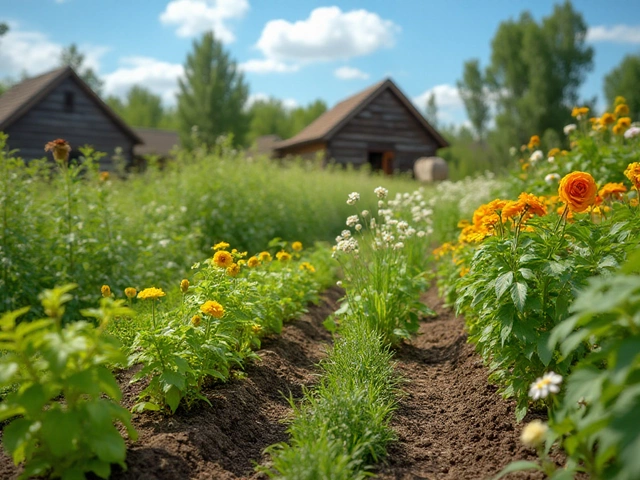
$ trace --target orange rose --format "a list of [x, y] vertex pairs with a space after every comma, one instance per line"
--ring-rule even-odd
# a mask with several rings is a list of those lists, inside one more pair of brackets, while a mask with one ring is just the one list
[[589, 173], [577, 171], [566, 175], [560, 182], [558, 192], [560, 198], [569, 208], [572, 212], [583, 212], [595, 203], [597, 191], [597, 186], [595, 180]]

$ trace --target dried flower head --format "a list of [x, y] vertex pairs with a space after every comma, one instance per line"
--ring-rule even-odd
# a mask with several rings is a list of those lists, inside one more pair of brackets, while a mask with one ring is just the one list
[[71, 148], [67, 141], [60, 138], [49, 142], [45, 146], [45, 151], [52, 151], [54, 159], [59, 162], [66, 163], [68, 162], [69, 155]]

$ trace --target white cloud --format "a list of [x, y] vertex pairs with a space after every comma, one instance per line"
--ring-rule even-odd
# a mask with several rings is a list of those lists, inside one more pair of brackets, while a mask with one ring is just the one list
[[[255, 102], [260, 101], [266, 101], [273, 97], [263, 93], [259, 92], [254, 94], [249, 95], [246, 104], [246, 108], [250, 108]], [[287, 98], [282, 100], [283, 106], [287, 109], [293, 109], [299, 106], [299, 103], [295, 99], [291, 98]]]
[[250, 8], [247, 0], [171, 0], [159, 17], [162, 24], [177, 26], [176, 34], [181, 37], [191, 37], [212, 29], [218, 39], [227, 44], [235, 41], [235, 36], [227, 24], [228, 21], [242, 18]]
[[600, 26], [590, 27], [588, 30], [586, 40], [593, 42], [610, 42], [617, 43], [640, 44], [640, 26], [633, 26], [618, 24], [620, 25], [606, 26]]
[[414, 104], [422, 113], [425, 110], [429, 96], [433, 93], [435, 96], [436, 103], [438, 110], [438, 121], [440, 124], [457, 123], [461, 123], [466, 116], [462, 99], [456, 86], [448, 84], [441, 84], [435, 86], [419, 95], [412, 98]]
[[382, 19], [379, 15], [363, 9], [344, 12], [337, 6], [315, 8], [307, 19], [293, 23], [281, 19], [269, 21], [265, 26], [256, 45], [266, 57], [282, 61], [291, 61], [306, 62], [324, 60], [344, 59], [371, 54], [377, 50], [394, 46], [396, 35], [401, 29], [391, 21]]
[[338, 78], [343, 80], [347, 80], [360, 79], [364, 80], [369, 78], [369, 74], [362, 71], [356, 68], [347, 66], [342, 66], [344, 67], [340, 67], [334, 71], [334, 75]]
[[238, 65], [242, 71], [261, 74], [264, 73], [288, 73], [298, 71], [300, 66], [288, 64], [272, 59], [252, 59]]
[[[29, 75], [36, 75], [58, 67], [63, 46], [50, 40], [47, 35], [36, 31], [27, 31], [21, 30], [19, 24], [12, 23], [8, 32], [0, 41], [0, 76], [19, 76], [24, 72]], [[85, 56], [84, 66], [93, 68], [97, 73], [100, 69], [100, 58], [109, 51], [109, 47], [84, 44], [78, 46], [78, 50]]]
[[107, 95], [124, 96], [132, 86], [138, 84], [161, 96], [165, 104], [173, 105], [176, 101], [175, 96], [178, 90], [178, 78], [184, 75], [184, 69], [182, 65], [170, 63], [147, 57], [128, 57], [120, 60], [121, 65], [117, 70], [104, 76], [105, 84], [104, 88]]

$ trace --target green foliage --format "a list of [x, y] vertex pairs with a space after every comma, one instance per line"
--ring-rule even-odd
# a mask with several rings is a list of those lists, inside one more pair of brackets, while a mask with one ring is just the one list
[[111, 96], [106, 99], [106, 103], [131, 126], [157, 128], [163, 128], [175, 126], [175, 112], [167, 109], [163, 106], [161, 97], [152, 93], [151, 91], [144, 87], [139, 85], [134, 85], [127, 93], [126, 97], [123, 102], [120, 98]]
[[630, 110], [630, 117], [635, 120], [640, 119], [640, 96], [637, 87], [640, 81], [640, 55], [626, 55], [621, 63], [605, 76], [604, 81], [604, 92], [608, 105], [614, 105], [616, 96], [622, 96], [625, 98]]
[[284, 139], [292, 137], [308, 125], [319, 116], [327, 110], [326, 104], [321, 100], [317, 100], [309, 104], [305, 107], [287, 108], [282, 101], [274, 98], [270, 98], [266, 100], [257, 100], [250, 107], [249, 112], [251, 119], [250, 131], [248, 137], [248, 143], [252, 143], [259, 137], [265, 135], [277, 135], [279, 138]]
[[132, 313], [119, 302], [104, 297], [98, 309], [86, 310], [83, 315], [97, 319], [98, 327], [84, 320], [62, 326], [65, 304], [73, 298], [69, 292], [76, 286], [68, 286], [45, 291], [41, 296], [43, 308], [48, 317], [31, 322], [18, 322], [18, 318], [26, 313], [28, 308], [6, 313], [0, 320], [0, 349], [7, 352], [0, 358], [0, 387], [15, 386], [15, 390], [8, 394], [0, 404], [0, 421], [10, 420], [3, 430], [3, 445], [15, 463], [24, 462], [24, 470], [20, 478], [44, 475], [66, 479], [84, 478], [85, 473], [92, 472], [101, 478], [108, 478], [113, 462], [125, 467], [126, 444], [113, 422], [119, 421], [126, 427], [129, 437], [135, 440], [136, 433], [131, 424], [129, 411], [118, 405], [122, 393], [107, 365], [124, 361], [123, 355], [116, 340], [102, 333], [106, 324], [114, 318]]
[[489, 105], [487, 100], [486, 83], [480, 69], [478, 60], [475, 59], [465, 62], [462, 80], [457, 82], [458, 90], [463, 101], [470, 121], [475, 131], [477, 138], [484, 139], [490, 115]]
[[435, 93], [432, 92], [429, 96], [426, 103], [425, 108], [425, 116], [426, 118], [432, 126], [437, 127], [438, 125], [438, 121], [437, 117], [438, 109], [436, 102]]
[[97, 75], [91, 67], [84, 67], [85, 55], [79, 51], [76, 44], [73, 43], [61, 51], [60, 58], [60, 64], [63, 66], [70, 66], [87, 84], [96, 94], [101, 95], [103, 84], [104, 83]]
[[324, 374], [319, 384], [312, 390], [306, 391], [302, 404], [298, 406], [291, 400], [295, 416], [288, 430], [291, 437], [290, 445], [278, 443], [266, 449], [273, 459], [270, 467], [257, 467], [271, 478], [298, 479], [363, 479], [369, 476], [370, 465], [381, 460], [386, 455], [386, 445], [395, 438], [388, 422], [394, 409], [398, 382], [391, 359], [392, 355], [379, 336], [364, 323], [353, 321], [345, 324], [340, 337], [321, 366]]
[[248, 86], [245, 82], [243, 74], [239, 71], [236, 62], [231, 59], [229, 53], [225, 50], [221, 41], [215, 38], [213, 31], [203, 34], [200, 40], [193, 43], [193, 52], [188, 55], [185, 65], [185, 76], [179, 80], [178, 107], [177, 113], [182, 144], [189, 148], [195, 147], [191, 131], [196, 127], [199, 141], [209, 146], [214, 146], [221, 135], [232, 135], [235, 144], [243, 146], [249, 127], [250, 119], [244, 107], [248, 98]]

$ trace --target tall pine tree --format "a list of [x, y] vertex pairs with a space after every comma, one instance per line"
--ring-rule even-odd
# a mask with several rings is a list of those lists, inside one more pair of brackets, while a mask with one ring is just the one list
[[244, 145], [251, 121], [245, 107], [249, 91], [242, 74], [238, 69], [236, 62], [232, 60], [220, 41], [215, 38], [213, 31], [204, 34], [200, 41], [194, 41], [192, 53], [187, 57], [184, 78], [179, 80], [178, 104], [177, 109], [180, 135], [182, 144], [188, 148], [193, 146], [194, 140], [192, 133], [193, 126], [198, 128], [198, 141], [213, 146], [220, 135], [232, 134], [234, 145]]

